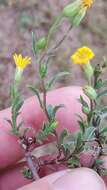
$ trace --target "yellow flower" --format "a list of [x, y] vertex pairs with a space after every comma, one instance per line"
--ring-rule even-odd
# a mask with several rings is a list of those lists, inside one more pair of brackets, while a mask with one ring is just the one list
[[89, 48], [84, 46], [84, 47], [77, 49], [77, 51], [71, 56], [71, 60], [76, 64], [85, 64], [89, 63], [89, 62], [95, 55], [93, 51]]
[[90, 8], [92, 6], [93, 2], [93, 0], [81, 0], [81, 3], [84, 8]]
[[26, 57], [22, 57], [22, 55], [21, 54], [17, 55], [16, 52], [13, 56], [13, 58], [18, 69], [22, 70], [29, 64], [31, 64], [31, 58], [27, 56]]

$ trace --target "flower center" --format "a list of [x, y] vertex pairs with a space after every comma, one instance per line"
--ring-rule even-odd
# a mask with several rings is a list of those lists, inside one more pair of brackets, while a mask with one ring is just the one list
[[88, 8], [90, 8], [92, 6], [93, 2], [93, 0], [82, 0], [82, 3], [83, 7]]

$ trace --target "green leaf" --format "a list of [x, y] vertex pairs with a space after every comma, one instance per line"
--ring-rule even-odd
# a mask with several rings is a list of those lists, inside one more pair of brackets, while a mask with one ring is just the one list
[[103, 96], [107, 96], [107, 89], [103, 91], [99, 93], [98, 92], [97, 98], [99, 98]]
[[80, 97], [79, 102], [84, 106], [89, 108], [88, 104], [87, 103], [80, 94]]
[[55, 129], [59, 126], [58, 125], [57, 121], [55, 121], [51, 123], [44, 124], [43, 129], [44, 130], [41, 130], [38, 134], [37, 138], [40, 140], [43, 140], [49, 136], [47, 135], [54, 135], [54, 133]]
[[5, 118], [5, 119], [10, 125], [12, 128], [12, 121], [9, 119]]
[[47, 107], [47, 111], [50, 119], [51, 118], [52, 119], [54, 115], [53, 112], [53, 106], [49, 104]]
[[61, 133], [59, 139], [59, 143], [62, 144], [63, 144], [65, 138], [68, 134], [67, 128], [66, 130], [65, 128]]
[[106, 68], [107, 66], [107, 59], [104, 55], [103, 59], [103, 63], [102, 68]]
[[61, 72], [57, 74], [48, 81], [50, 82], [47, 82], [46, 87], [47, 92], [52, 86], [56, 80], [58, 80], [63, 77], [70, 74], [69, 72]]
[[59, 109], [65, 107], [63, 106], [65, 105], [61, 104], [56, 106], [48, 105], [47, 107], [47, 111], [50, 118], [53, 119], [55, 118], [56, 113]]
[[36, 42], [35, 36], [33, 31], [32, 33], [32, 47], [34, 55], [38, 54], [37, 53]]
[[53, 110], [54, 118], [57, 112], [60, 108], [64, 108], [64, 104], [60, 104], [56, 106], [55, 106]]
[[64, 149], [66, 153], [72, 154], [75, 148], [75, 144], [74, 141], [70, 141], [66, 143], [65, 142], [62, 144]]
[[85, 126], [84, 122], [80, 121], [78, 121], [80, 128], [83, 133], [85, 132], [86, 124]]
[[101, 135], [107, 133], [107, 127], [104, 127], [100, 129], [100, 133]]
[[104, 160], [100, 160], [98, 159], [94, 162], [98, 165], [102, 165], [104, 162]]
[[76, 157], [72, 157], [74, 158], [70, 158], [67, 163], [69, 164], [67, 165], [71, 168], [74, 168], [79, 166], [79, 159]]
[[12, 107], [12, 112], [15, 112], [16, 114], [17, 116], [17, 114], [21, 108], [23, 104], [23, 100], [19, 99], [16, 99], [13, 106]]
[[19, 130], [23, 125], [23, 121], [19, 123], [17, 127], [18, 132]]
[[30, 90], [31, 88], [31, 92], [32, 90], [37, 97], [39, 101], [41, 107], [42, 107], [42, 103], [39, 90], [35, 87], [31, 85], [27, 86], [29, 87]]
[[107, 117], [107, 106], [103, 107], [100, 111], [100, 115], [101, 119], [105, 119], [103, 118]]
[[103, 86], [103, 82], [102, 79], [100, 79], [96, 82], [95, 89], [98, 89], [102, 87]]
[[76, 135], [76, 141], [75, 148], [75, 152], [80, 152], [82, 150], [83, 146], [83, 134], [80, 132], [79, 131]]
[[101, 169], [100, 174], [102, 176], [107, 176], [107, 169]]
[[33, 179], [33, 176], [31, 170], [29, 168], [25, 167], [22, 171], [23, 174], [25, 178], [29, 179]]
[[57, 121], [53, 121], [55, 122], [50, 123], [45, 127], [44, 132], [46, 135], [53, 133], [53, 132], [58, 126], [58, 125]]
[[84, 139], [86, 141], [90, 141], [95, 139], [95, 128], [93, 127], [89, 127], [85, 130]]

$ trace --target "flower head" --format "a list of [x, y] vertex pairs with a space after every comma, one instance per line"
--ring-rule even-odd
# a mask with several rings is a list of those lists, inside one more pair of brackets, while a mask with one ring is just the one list
[[90, 8], [92, 6], [93, 2], [93, 0], [81, 0], [81, 5], [85, 8]]
[[91, 7], [94, 2], [94, 0], [78, 0], [74, 1], [75, 2], [69, 4], [64, 7], [63, 12], [63, 16], [68, 18], [72, 24], [72, 26], [76, 26], [80, 24], [80, 23], [83, 19], [86, 14], [88, 8], [89, 9]]
[[89, 48], [84, 46], [84, 47], [77, 49], [77, 51], [71, 56], [71, 60], [76, 64], [87, 64], [95, 55], [93, 51]]
[[19, 68], [21, 70], [22, 70], [29, 64], [31, 64], [31, 58], [27, 56], [26, 57], [22, 57], [22, 55], [21, 54], [17, 55], [16, 52], [13, 56], [13, 58], [18, 69]]

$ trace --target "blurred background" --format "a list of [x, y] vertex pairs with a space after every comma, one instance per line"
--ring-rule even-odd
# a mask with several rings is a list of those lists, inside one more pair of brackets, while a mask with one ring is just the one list
[[[9, 87], [13, 77], [14, 73], [15, 65], [12, 56], [14, 52], [18, 53], [22, 53], [24, 56], [27, 55], [32, 57], [32, 65], [28, 66], [24, 72], [23, 80], [21, 88], [23, 93], [26, 98], [32, 95], [32, 94], [27, 87], [27, 84], [32, 84], [38, 83], [37, 74], [37, 70], [34, 57], [33, 59], [31, 36], [31, 31], [37, 32], [39, 37], [47, 34], [50, 27], [54, 20], [54, 17], [58, 15], [60, 10], [68, 3], [71, 1], [69, 0], [0, 0], [0, 109], [3, 109], [10, 105], [9, 92]], [[63, 79], [56, 83], [55, 88], [63, 86], [72, 85], [81, 85], [85, 83], [85, 80], [82, 73], [80, 69], [77, 65], [73, 65], [70, 61], [70, 56], [77, 48], [81, 46], [86, 45], [93, 49], [96, 55], [95, 59], [92, 61], [98, 63], [102, 61], [103, 56], [107, 57], [107, 0], [96, 0], [94, 6], [88, 11], [87, 15], [82, 23], [78, 28], [74, 28], [70, 33], [69, 37], [58, 51], [51, 64], [49, 71], [49, 76], [57, 72], [67, 70], [71, 71], [71, 75], [68, 77], [63, 78]], [[54, 42], [60, 39], [62, 35], [66, 29], [67, 23], [65, 22], [61, 28], [58, 34], [54, 36]]]

